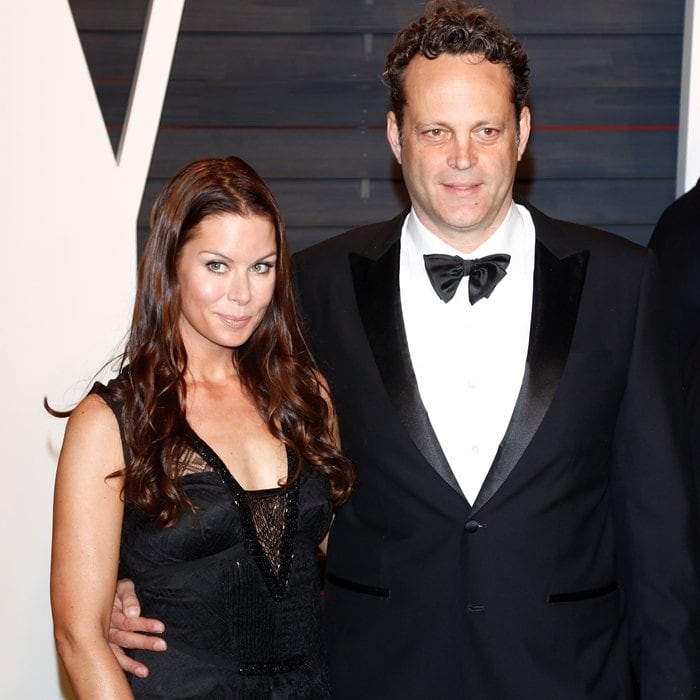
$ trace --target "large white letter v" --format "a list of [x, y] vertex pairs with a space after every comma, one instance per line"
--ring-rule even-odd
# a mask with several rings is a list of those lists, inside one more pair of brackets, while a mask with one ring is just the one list
[[121, 190], [133, 211], [136, 222], [155, 142], [185, 0], [152, 0], [150, 6], [134, 83], [127, 111], [126, 120], [117, 157], [120, 174]]
[[0, 690], [2, 697], [61, 697], [53, 642], [47, 589], [55, 449], [65, 424], [46, 415], [41, 403], [44, 395], [56, 406], [67, 406], [114, 351], [128, 326], [135, 278], [136, 248], [135, 224], [157, 131], [184, 0], [152, 0], [125, 131], [117, 162], [112, 150], [67, 0], [23, 0], [0, 3], [0, 83], [3, 92], [0, 107], [0, 191], [2, 195], [2, 226], [0, 234], [2, 333], [0, 348], [0, 423], [3, 427], [3, 497], [0, 512], [0, 548], [5, 556], [5, 574], [0, 582], [0, 599], [11, 601], [4, 613], [4, 622], [14, 635], [5, 655]]

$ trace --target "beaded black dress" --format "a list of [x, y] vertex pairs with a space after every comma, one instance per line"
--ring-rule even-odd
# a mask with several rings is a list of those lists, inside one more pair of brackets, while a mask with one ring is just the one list
[[[168, 648], [166, 652], [128, 651], [151, 669], [148, 679], [129, 678], [135, 698], [259, 699], [326, 698], [330, 696], [321, 635], [319, 565], [316, 546], [330, 524], [331, 510], [328, 481], [321, 473], [310, 469], [289, 487], [245, 492], [212, 449], [186, 425], [181, 483], [197, 511], [187, 510], [174, 526], [160, 530], [143, 518], [134, 504], [126, 503], [121, 537], [120, 576], [134, 580], [144, 616], [157, 618], [165, 622]], [[121, 411], [101, 384], [94, 388], [115, 412], [121, 428]], [[289, 471], [295, 468], [295, 454], [288, 450]]]

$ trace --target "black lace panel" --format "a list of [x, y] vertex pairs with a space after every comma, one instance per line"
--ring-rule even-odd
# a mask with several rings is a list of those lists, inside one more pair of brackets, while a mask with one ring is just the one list
[[[238, 507], [247, 550], [255, 561], [273, 599], [280, 600], [286, 591], [292, 562], [294, 539], [296, 535], [299, 501], [299, 480], [288, 487], [258, 491], [244, 491], [215, 451], [190, 428], [189, 441], [193, 449], [213, 468], [229, 491]], [[287, 446], [288, 475], [294, 472], [296, 465], [296, 454]]]
[[172, 473], [175, 477], [179, 477], [191, 474], [209, 471], [213, 471], [213, 469], [205, 460], [202, 456], [192, 449], [186, 448], [181, 453], [172, 468]]
[[281, 563], [281, 543], [285, 528], [285, 514], [287, 502], [287, 491], [274, 490], [273, 492], [251, 492], [247, 494], [250, 512], [260, 545], [268, 560], [275, 574], [279, 574]]

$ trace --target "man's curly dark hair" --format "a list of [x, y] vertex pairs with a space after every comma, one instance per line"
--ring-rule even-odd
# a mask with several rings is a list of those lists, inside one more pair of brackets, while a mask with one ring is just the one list
[[398, 125], [402, 125], [405, 102], [404, 81], [405, 72], [411, 60], [418, 54], [432, 60], [443, 54], [470, 54], [481, 55], [490, 62], [504, 64], [510, 74], [512, 82], [512, 98], [517, 118], [526, 104], [529, 88], [529, 70], [527, 54], [521, 44], [510, 32], [500, 25], [494, 13], [482, 7], [469, 7], [459, 0], [433, 0], [427, 4], [423, 16], [399, 32], [386, 59], [383, 80], [389, 89], [390, 106], [396, 117]]

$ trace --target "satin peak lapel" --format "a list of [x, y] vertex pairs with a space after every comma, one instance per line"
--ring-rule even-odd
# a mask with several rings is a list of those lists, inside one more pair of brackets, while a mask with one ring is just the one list
[[588, 251], [583, 251], [560, 259], [537, 240], [535, 251], [535, 267], [531, 329], [524, 377], [511, 419], [493, 463], [472, 508], [470, 517], [485, 505], [507, 478], [531, 441], [551, 403], [561, 378], [568, 355], [576, 322], [588, 259]]
[[350, 254], [350, 262], [358, 307], [367, 338], [386, 389], [407, 431], [426, 460], [451, 487], [461, 495], [461, 490], [442, 450], [420, 396], [410, 358], [401, 311], [399, 288], [399, 257], [400, 245], [398, 239], [376, 260], [356, 254]]

